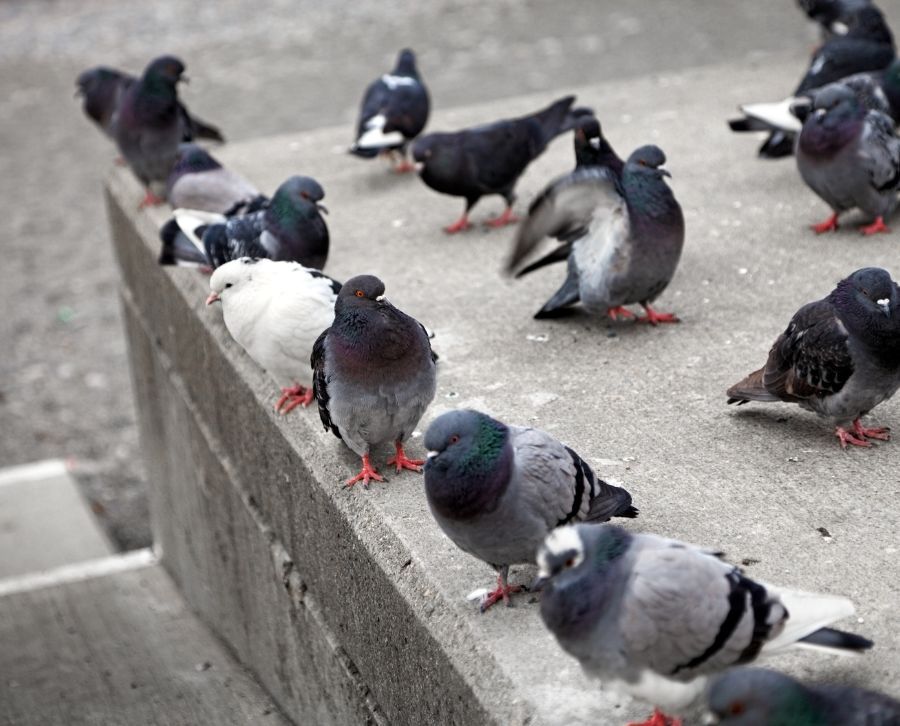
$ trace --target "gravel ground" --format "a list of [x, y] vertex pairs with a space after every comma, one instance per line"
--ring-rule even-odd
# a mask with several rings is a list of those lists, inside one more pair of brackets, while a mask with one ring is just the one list
[[[74, 78], [81, 69], [101, 62], [137, 72], [152, 55], [173, 52], [185, 59], [192, 82], [183, 90], [186, 101], [199, 115], [220, 125], [231, 140], [335, 124], [351, 125], [364, 84], [389, 67], [398, 47], [414, 46], [435, 104], [450, 106], [543, 90], [560, 96], [572, 85], [734, 60], [753, 61], [769, 54], [800, 55], [816, 35], [789, 0], [710, 2], [703, 0], [613, 2], [609, 0], [524, 1], [520, 0], [438, 0], [425, 3], [364, 0], [249, 2], [242, 0], [194, 3], [187, 18], [183, 2], [8, 0], [0, 6], [0, 140], [4, 160], [0, 188], [7, 214], [2, 299], [0, 386], [0, 467], [51, 457], [69, 457], [90, 501], [119, 547], [145, 546], [150, 536], [126, 356], [116, 295], [116, 273], [107, 234], [100, 187], [114, 151], [81, 115], [79, 104], [72, 97]], [[773, 96], [789, 91], [801, 68], [790, 66], [784, 79], [773, 79]]]

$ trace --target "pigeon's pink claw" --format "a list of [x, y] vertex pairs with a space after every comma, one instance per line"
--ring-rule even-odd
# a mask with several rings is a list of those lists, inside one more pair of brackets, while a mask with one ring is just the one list
[[836, 231], [839, 229], [838, 214], [834, 212], [828, 219], [821, 223], [811, 225], [811, 229], [817, 234], [821, 234], [830, 231]]
[[498, 576], [496, 589], [486, 595], [480, 607], [482, 613], [486, 611], [501, 599], [508, 608], [510, 604], [509, 595], [521, 592], [523, 588], [518, 585], [511, 586], [506, 583], [502, 574]]
[[307, 388], [298, 384], [291, 387], [283, 387], [281, 396], [275, 404], [275, 410], [280, 412], [286, 414], [298, 406], [306, 407], [313, 401], [313, 391], [311, 387]]
[[424, 460], [409, 459], [406, 456], [401, 442], [396, 442], [395, 446], [396, 450], [395, 456], [391, 457], [387, 462], [388, 465], [395, 465], [398, 473], [405, 469], [421, 472], [421, 468], [424, 464]]
[[468, 214], [464, 212], [462, 216], [454, 223], [444, 228], [444, 231], [448, 234], [454, 234], [469, 229], [471, 225], [468, 220]]
[[650, 305], [643, 305], [643, 306], [647, 315], [636, 318], [638, 322], [647, 323], [654, 326], [660, 323], [679, 323], [680, 321], [678, 317], [673, 313], [663, 313], [655, 311]]
[[486, 221], [485, 225], [493, 228], [497, 228], [516, 223], [520, 220], [514, 215], [511, 207], [507, 207], [501, 215], [495, 218]]
[[882, 216], [878, 216], [875, 221], [871, 224], [860, 228], [860, 233], [867, 236], [879, 233], [888, 233], [892, 230], [884, 224], [884, 220]]
[[368, 487], [370, 480], [380, 481], [384, 481], [383, 477], [379, 475], [370, 462], [369, 454], [362, 455], [362, 469], [357, 475], [345, 481], [345, 488], [351, 488], [357, 483], [362, 482], [364, 487]]
[[144, 197], [138, 205], [138, 209], [143, 209], [149, 206], [158, 206], [164, 204], [166, 200], [156, 195], [148, 189], [146, 192]]
[[681, 726], [682, 722], [680, 719], [669, 717], [656, 708], [651, 716], [648, 720], [639, 723], [633, 722], [628, 724], [627, 726]]

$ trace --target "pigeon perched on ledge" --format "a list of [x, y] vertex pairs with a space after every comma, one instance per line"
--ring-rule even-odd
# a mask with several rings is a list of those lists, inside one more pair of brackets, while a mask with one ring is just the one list
[[544, 431], [507, 425], [485, 414], [471, 410], [458, 410], [445, 413], [432, 422], [425, 434], [424, 443], [429, 452], [425, 468], [425, 489], [431, 511], [442, 530], [462, 549], [494, 567], [499, 572], [497, 588], [481, 602], [482, 613], [501, 599], [509, 606], [509, 594], [521, 590], [518, 586], [509, 586], [507, 581], [509, 565], [533, 562], [538, 548], [551, 529], [573, 521], [605, 522], [612, 517], [636, 517], [637, 513], [628, 491], [596, 477], [589, 465], [575, 452]]
[[488, 226], [499, 227], [517, 221], [512, 212], [515, 185], [527, 166], [542, 153], [553, 138], [574, 126], [575, 119], [570, 110], [576, 97], [567, 95], [537, 113], [447, 133], [431, 133], [416, 139], [412, 151], [415, 161], [421, 165], [420, 176], [427, 185], [440, 193], [464, 197], [466, 201], [465, 211], [458, 221], [444, 229], [451, 234], [470, 228], [468, 213], [482, 196], [493, 194], [502, 195], [508, 205], [502, 215], [487, 222]]
[[419, 135], [425, 126], [429, 115], [430, 103], [428, 92], [418, 73], [415, 56], [412, 50], [405, 49], [400, 52], [394, 69], [371, 83], [367, 89], [361, 107], [357, 128], [357, 139], [351, 147], [350, 152], [363, 158], [372, 158], [383, 152], [392, 158], [399, 153], [400, 161], [393, 170], [399, 173], [412, 171], [416, 168], [406, 159], [406, 149], [409, 142]]
[[322, 269], [326, 263], [329, 247], [329, 232], [321, 213], [328, 212], [321, 202], [325, 195], [322, 188], [312, 177], [294, 176], [283, 182], [262, 209], [255, 209], [255, 201], [251, 202], [253, 211], [231, 217], [197, 210], [175, 210], [174, 218], [165, 223], [160, 231], [162, 246], [159, 263], [163, 265], [198, 266], [215, 268], [231, 260], [247, 257], [299, 262], [306, 267]]
[[[527, 219], [520, 225], [508, 267], [512, 272], [547, 235], [564, 241], [560, 247], [518, 272], [517, 277], [555, 261], [567, 260], [567, 276], [562, 286], [538, 312], [536, 318], [556, 317], [580, 300], [588, 311], [606, 314], [611, 318], [636, 317], [625, 305], [639, 303], [645, 308], [645, 315], [637, 320], [654, 324], [678, 321], [676, 315], [655, 311], [650, 305], [668, 285], [676, 269], [684, 243], [684, 220], [681, 208], [664, 179], [669, 173], [664, 169], [665, 155], [657, 146], [644, 146], [633, 152], [619, 173], [614, 152], [603, 157], [605, 166], [580, 163], [573, 172], [551, 183], [532, 203]], [[583, 143], [576, 133], [576, 156]], [[591, 132], [591, 127], [578, 129], [582, 134]]]
[[867, 110], [850, 87], [834, 84], [815, 94], [812, 109], [804, 123], [797, 142], [796, 155], [798, 169], [805, 183], [832, 208], [833, 214], [828, 220], [811, 228], [817, 233], [837, 230], [839, 213], [858, 206], [873, 222], [860, 230], [865, 235], [889, 231], [884, 221], [896, 207], [900, 180], [900, 140], [895, 136], [892, 119], [880, 112]]
[[657, 707], [647, 726], [662, 726], [673, 722], [658, 709], [681, 711], [702, 694], [708, 677], [733, 665], [747, 663], [797, 645], [835, 653], [852, 654], [869, 649], [872, 641], [827, 626], [854, 613], [854, 606], [847, 598], [786, 590], [751, 580], [736, 567], [720, 559], [721, 554], [650, 534], [636, 534], [610, 524], [565, 526], [551, 532], [537, 555], [541, 578], [546, 580], [540, 603], [542, 619], [564, 650], [576, 658], [587, 673], [601, 679], [605, 686], [642, 698]]
[[395, 445], [395, 454], [387, 463], [396, 467], [398, 473], [405, 469], [421, 471], [422, 460], [408, 459], [402, 445], [413, 431], [436, 393], [435, 357], [432, 351], [428, 335], [421, 323], [393, 306], [385, 297], [385, 288], [382, 280], [370, 275], [360, 275], [345, 282], [337, 298], [333, 324], [320, 335], [314, 346], [310, 362], [313, 369], [313, 388], [323, 425], [362, 458], [362, 470], [345, 482], [348, 488], [361, 481], [366, 488], [371, 480], [384, 481], [370, 461], [372, 448], [388, 444]]
[[776, 340], [763, 367], [728, 389], [728, 403], [744, 404], [750, 401], [771, 402], [777, 401], [792, 402], [831, 419], [842, 448], [849, 444], [862, 447], [872, 446], [868, 439], [889, 440], [889, 428], [865, 428], [860, 419], [878, 404], [890, 398], [900, 387], [900, 290], [887, 271], [880, 268], [862, 268], [841, 281], [826, 298], [803, 306], [792, 318], [787, 328]]
[[900, 726], [900, 702], [882, 694], [854, 687], [838, 685], [805, 685], [780, 672], [758, 668], [738, 668], [717, 677], [710, 685], [707, 702], [711, 720], [706, 722], [727, 726]]
[[297, 406], [308, 406], [313, 399], [312, 388], [301, 385], [301, 381], [309, 381], [308, 362], [315, 342], [323, 329], [331, 325], [334, 317], [334, 303], [342, 285], [317, 270], [306, 268], [299, 263], [262, 259], [241, 258], [226, 263], [215, 270], [210, 278], [210, 294], [206, 301], [207, 306], [220, 301], [225, 324], [232, 336], [256, 363], [266, 370], [282, 388], [275, 409], [285, 414]]
[[180, 144], [173, 168], [168, 177], [166, 187], [166, 200], [175, 209], [189, 209], [221, 213], [232, 217], [238, 209], [242, 209], [262, 196], [259, 190], [241, 175], [224, 167], [204, 148], [194, 143]]

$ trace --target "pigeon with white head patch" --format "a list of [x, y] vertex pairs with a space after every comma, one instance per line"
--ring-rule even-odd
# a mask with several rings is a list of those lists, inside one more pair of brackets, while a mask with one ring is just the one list
[[658, 709], [681, 711], [694, 702], [704, 689], [708, 677], [737, 664], [747, 663], [796, 645], [848, 654], [861, 652], [874, 645], [868, 639], [827, 626], [854, 613], [853, 603], [843, 597], [791, 591], [751, 580], [736, 567], [720, 559], [720, 554], [677, 541], [648, 534], [634, 534], [612, 524], [565, 526], [551, 532], [537, 556], [541, 579], [547, 579], [541, 599], [541, 618], [563, 648], [578, 660], [585, 672], [602, 680], [604, 685], [651, 702], [657, 709], [646, 725], [661, 726], [669, 721]]
[[505, 424], [483, 413], [471, 410], [458, 410], [443, 414], [432, 422], [425, 434], [424, 443], [429, 452], [425, 468], [425, 489], [431, 511], [442, 530], [462, 549], [494, 567], [499, 572], [497, 588], [482, 601], [481, 610], [485, 610], [501, 599], [509, 606], [509, 594], [521, 588], [507, 585], [509, 565], [533, 562], [538, 548], [551, 529], [573, 521], [605, 522], [612, 517], [635, 517], [638, 513], [627, 490], [596, 477], [589, 465], [574, 451], [544, 431]]

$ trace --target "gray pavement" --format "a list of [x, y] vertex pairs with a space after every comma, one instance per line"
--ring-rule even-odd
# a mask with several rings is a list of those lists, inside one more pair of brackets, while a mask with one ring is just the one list
[[[65, 455], [76, 458], [75, 472], [115, 540], [123, 547], [142, 546], [150, 539], [110, 248], [103, 218], [100, 184], [114, 152], [84, 118], [72, 96], [74, 76], [84, 67], [102, 62], [138, 71], [150, 56], [165, 51], [183, 55], [193, 80], [183, 93], [196, 112], [220, 124], [232, 140], [343, 123], [348, 137], [362, 87], [391, 63], [397, 48], [406, 44], [416, 48], [437, 109], [537, 91], [556, 96], [577, 85], [726, 62], [748, 69], [776, 53], [785, 63], [759, 84], [765, 96], [789, 90], [804, 63], [804, 54], [816, 35], [789, 0], [708, 2], [704, 0], [571, 1], [445, 0], [438, 2], [250, 2], [246, 0], [194, 3], [189, 11], [176, 0], [140, 3], [95, 0], [73, 3], [11, 0], [0, 5], [0, 141], [4, 159], [0, 185], [6, 215], [0, 335], [4, 352], [0, 362], [0, 466]], [[616, 106], [594, 100], [603, 116], [619, 118], [636, 112], [627, 96]], [[748, 178], [773, 172], [754, 162], [748, 143], [738, 166]], [[690, 149], [684, 164], [702, 161], [703, 147]], [[897, 27], [900, 5], [891, 1], [886, 10]], [[304, 170], [305, 158], [299, 158], [291, 172]]]

